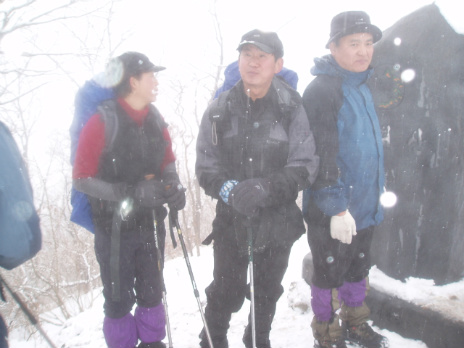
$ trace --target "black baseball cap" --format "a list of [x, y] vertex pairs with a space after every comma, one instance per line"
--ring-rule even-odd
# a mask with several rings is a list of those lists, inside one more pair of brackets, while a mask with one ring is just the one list
[[135, 77], [147, 72], [157, 72], [165, 69], [165, 67], [155, 65], [150, 61], [146, 55], [138, 52], [127, 52], [110, 60], [105, 69], [105, 71], [95, 77], [95, 79], [100, 86], [115, 88], [118, 94], [121, 93], [126, 93], [127, 86], [126, 86], [131, 77]]
[[247, 33], [242, 36], [241, 41], [237, 49], [240, 52], [245, 45], [250, 44], [254, 45], [264, 52], [272, 54], [277, 58], [282, 58], [284, 53], [283, 49], [283, 45], [277, 34], [274, 32], [265, 32], [258, 29], [255, 29]]
[[157, 72], [165, 69], [165, 67], [157, 66], [150, 61], [147, 56], [141, 53], [137, 52], [127, 52], [116, 58], [122, 63], [125, 73], [125, 75], [130, 77], [138, 75], [142, 73], [151, 72]]
[[333, 41], [345, 36], [357, 33], [362, 33], [366, 32], [372, 34], [374, 43], [380, 40], [382, 36], [382, 31], [377, 27], [371, 24], [369, 16], [365, 12], [361, 11], [347, 11], [339, 14], [334, 17], [331, 22], [331, 27], [330, 38], [326, 45], [326, 48], [329, 48], [329, 44]]

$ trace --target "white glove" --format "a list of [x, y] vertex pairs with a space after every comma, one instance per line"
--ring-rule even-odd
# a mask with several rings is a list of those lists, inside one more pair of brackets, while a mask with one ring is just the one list
[[330, 224], [330, 228], [331, 238], [339, 240], [343, 243], [347, 244], [351, 244], [352, 240], [352, 236], [356, 235], [356, 224], [354, 219], [347, 209], [345, 214], [341, 216], [337, 215], [338, 216], [332, 216]]

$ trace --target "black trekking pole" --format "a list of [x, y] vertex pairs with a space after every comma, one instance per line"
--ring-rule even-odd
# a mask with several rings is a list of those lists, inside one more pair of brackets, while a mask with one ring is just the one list
[[37, 329], [43, 337], [50, 347], [55, 348], [57, 348], [56, 347], [41, 327], [38, 321], [16, 293], [12, 290], [0, 274], [0, 283], [3, 283], [5, 287], [19, 306], [20, 308], [29, 320]]
[[[248, 244], [249, 273], [250, 281], [250, 312], [252, 335], [252, 348], [256, 348], [256, 328], [255, 307], [254, 284], [254, 274], [253, 245], [253, 236], [252, 219], [248, 216], [246, 221]], [[250, 89], [247, 89], [246, 93], [247, 95], [247, 109], [249, 116], [251, 120]], [[251, 178], [254, 178], [253, 163], [250, 163], [251, 167]]]
[[180, 227], [177, 214], [178, 214], [178, 210], [170, 210], [169, 215], [171, 220], [174, 224], [176, 228], [182, 248], [187, 267], [191, 280], [192, 285], [199, 309], [203, 322], [205, 331], [207, 336], [210, 348], [214, 348], [213, 344], [207, 324], [206, 320], [201, 303], [198, 290], [195, 282], [194, 277], [188, 255], [188, 253], [183, 236], [182, 231]]
[[247, 227], [248, 249], [249, 270], [250, 286], [250, 313], [251, 319], [252, 341], [252, 348], [256, 348], [256, 328], [255, 307], [254, 284], [254, 271], [253, 248], [253, 235], [252, 222], [249, 216], [246, 223]]
[[166, 324], [168, 339], [169, 348], [173, 347], [170, 323], [168, 312], [168, 306], [166, 293], [166, 289], [164, 280], [161, 253], [161, 249], [159, 244], [158, 233], [158, 225], [157, 220], [155, 214], [155, 210], [153, 210], [154, 235], [155, 241], [155, 246], [157, 254], [157, 258], [158, 268], [162, 284], [162, 299], [165, 310], [165, 316]]

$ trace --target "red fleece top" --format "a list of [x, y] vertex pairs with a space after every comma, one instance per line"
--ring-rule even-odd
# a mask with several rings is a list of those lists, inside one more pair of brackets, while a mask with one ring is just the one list
[[[98, 171], [100, 158], [105, 145], [105, 134], [104, 123], [101, 119], [101, 115], [97, 113], [92, 116], [82, 129], [79, 139], [73, 170], [73, 179], [78, 179], [91, 177], [95, 177]], [[141, 127], [147, 115], [149, 110], [148, 106], [141, 110], [135, 110], [121, 98], [117, 101], [129, 116]], [[163, 161], [161, 167], [162, 172], [166, 165], [176, 160], [175, 156], [172, 150], [172, 142], [167, 128], [163, 128], [163, 136], [167, 144]]]

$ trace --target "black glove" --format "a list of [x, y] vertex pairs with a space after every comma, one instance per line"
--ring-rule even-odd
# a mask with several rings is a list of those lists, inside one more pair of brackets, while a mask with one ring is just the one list
[[259, 207], [266, 207], [266, 201], [269, 196], [270, 183], [268, 179], [260, 178], [253, 179], [248, 179], [238, 183], [231, 191], [229, 195], [229, 202], [231, 202], [232, 207], [240, 213], [250, 217], [257, 215]]
[[166, 193], [165, 184], [161, 182], [151, 179], [153, 180], [143, 180], [137, 183], [134, 189], [134, 200], [142, 206], [146, 207], [153, 208], [161, 206], [167, 202], [166, 197]]
[[181, 182], [175, 182], [168, 185], [168, 187], [169, 187], [165, 193], [166, 200], [170, 209], [173, 210], [182, 210], [185, 206], [186, 202], [186, 198], [185, 194], [186, 190], [180, 183]]

